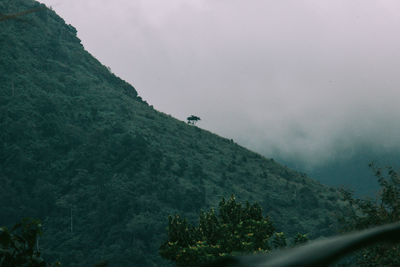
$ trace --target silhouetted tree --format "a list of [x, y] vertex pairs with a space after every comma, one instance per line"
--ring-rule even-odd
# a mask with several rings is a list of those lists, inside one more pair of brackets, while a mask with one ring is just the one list
[[187, 123], [190, 124], [194, 125], [198, 122], [197, 121], [201, 120], [200, 117], [199, 117], [192, 115], [188, 117], [187, 118]]

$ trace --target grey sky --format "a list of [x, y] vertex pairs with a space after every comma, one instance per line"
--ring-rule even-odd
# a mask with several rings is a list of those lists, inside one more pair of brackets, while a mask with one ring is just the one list
[[141, 96], [157, 109], [183, 120], [191, 113], [202, 118], [199, 126], [235, 140], [241, 144], [270, 156], [278, 155], [296, 159], [310, 165], [321, 163], [336, 157], [349, 156], [358, 145], [369, 144], [374, 150], [400, 146], [400, 89], [400, 2], [395, 0], [170, 0], [42, 0], [78, 30], [78, 34], [87, 50], [115, 73], [135, 86]]

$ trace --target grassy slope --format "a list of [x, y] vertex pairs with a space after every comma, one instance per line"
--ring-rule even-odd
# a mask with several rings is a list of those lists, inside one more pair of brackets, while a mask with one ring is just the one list
[[[87, 266], [101, 259], [109, 259], [113, 266], [143, 266], [160, 265], [162, 261], [156, 253], [164, 234], [169, 213], [181, 213], [193, 219], [201, 208], [207, 208], [233, 193], [240, 199], [259, 202], [273, 219], [277, 228], [292, 234], [298, 231], [309, 233], [314, 237], [329, 234], [332, 230], [337, 203], [337, 192], [274, 162], [209, 132], [186, 124], [156, 110], [139, 99], [134, 88], [113, 75], [82, 47], [73, 27], [68, 25], [51, 10], [44, 10], [20, 18], [0, 22], [0, 129], [0, 225], [13, 223], [23, 216], [35, 216], [44, 220], [45, 232], [40, 244], [48, 257], [60, 259], [67, 266]], [[39, 4], [29, 0], [6, 0], [0, 2], [0, 13], [10, 13], [28, 9]]]

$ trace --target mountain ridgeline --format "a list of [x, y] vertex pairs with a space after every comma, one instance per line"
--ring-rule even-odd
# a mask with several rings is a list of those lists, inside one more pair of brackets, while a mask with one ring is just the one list
[[158, 254], [159, 247], [166, 234], [167, 215], [177, 213], [192, 219], [196, 218], [199, 211], [216, 205], [221, 198], [235, 194], [240, 201], [258, 202], [272, 219], [276, 229], [292, 235], [298, 232], [308, 233], [311, 238], [332, 233], [335, 229], [335, 213], [340, 205], [337, 192], [275, 162], [240, 146], [229, 140], [178, 120], [154, 109], [141, 99], [133, 87], [116, 76], [85, 50], [77, 36], [75, 28], [66, 24], [55, 12], [32, 0], [1, 0], [0, 14], [12, 14], [39, 7], [44, 7], [36, 12], [0, 21], [0, 225], [11, 225], [26, 216], [42, 219], [44, 230], [39, 245], [45, 259], [62, 261], [63, 266], [90, 266], [101, 260], [108, 260], [111, 266], [163, 266], [167, 264]]

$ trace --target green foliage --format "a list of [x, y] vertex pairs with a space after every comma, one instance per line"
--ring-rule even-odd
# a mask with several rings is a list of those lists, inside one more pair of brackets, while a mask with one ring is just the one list
[[[19, 223], [18, 223], [10, 230], [6, 227], [0, 227], [0, 266], [5, 267], [45, 267], [50, 265], [44, 261], [41, 257], [39, 249], [37, 246], [37, 241], [42, 232], [41, 229], [41, 222], [38, 220], [30, 218], [25, 218]], [[53, 265], [59, 265], [57, 262]]]
[[[201, 208], [218, 204], [220, 195], [236, 194], [259, 203], [289, 236], [301, 231], [316, 236], [332, 233], [332, 221], [330, 214], [337, 200], [335, 192], [278, 164], [214, 134], [186, 124], [152, 108], [138, 97], [135, 88], [114, 75], [83, 48], [75, 29], [49, 8], [0, 22], [0, 224], [9, 226], [24, 216], [41, 218], [46, 230], [40, 240], [42, 256], [51, 261], [59, 260], [70, 267], [89, 266], [96, 262], [109, 260], [109, 266], [162, 266], [167, 263], [157, 253], [165, 234], [162, 220], [170, 214], [178, 213], [193, 219]], [[32, 0], [1, 0], [0, 14], [13, 14], [43, 5]], [[300, 192], [304, 186], [311, 190]]]
[[274, 247], [275, 248], [277, 249], [286, 247], [287, 246], [287, 242], [285, 234], [282, 232], [276, 232], [278, 233], [274, 233], [272, 243]]
[[[400, 221], [400, 176], [392, 167], [380, 168], [371, 163], [370, 166], [372, 170], [377, 178], [381, 188], [376, 199], [363, 199], [355, 198], [351, 192], [342, 190], [343, 199], [350, 204], [344, 216], [339, 219], [342, 226], [342, 230], [346, 232], [349, 231], [365, 229], [371, 227]], [[400, 266], [400, 245], [387, 245], [381, 244], [362, 250], [356, 257], [357, 263], [362, 266]]]
[[244, 207], [236, 201], [235, 197], [231, 196], [229, 200], [222, 199], [219, 205], [219, 211], [217, 215], [213, 208], [207, 212], [202, 211], [199, 216], [199, 223], [196, 227], [189, 223], [178, 215], [173, 216], [169, 216], [168, 234], [168, 238], [160, 248], [160, 252], [161, 256], [172, 261], [176, 262], [176, 266], [193, 266], [202, 263], [208, 262], [222, 256], [256, 252], [265, 252], [270, 250], [269, 240], [275, 230], [269, 218], [263, 216], [261, 207], [257, 204], [250, 205], [247, 201]]
[[308, 234], [304, 234], [298, 233], [297, 234], [294, 239], [294, 245], [300, 245], [305, 243], [309, 241], [309, 239], [307, 235]]

